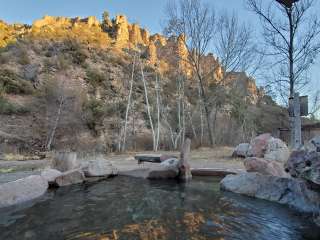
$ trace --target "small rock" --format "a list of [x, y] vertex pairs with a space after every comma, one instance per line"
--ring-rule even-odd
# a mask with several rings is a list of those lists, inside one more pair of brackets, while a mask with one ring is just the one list
[[149, 179], [171, 179], [176, 178], [179, 174], [179, 160], [177, 159], [172, 158], [164, 161], [161, 164], [153, 166], [149, 171], [147, 177]]
[[55, 183], [56, 178], [62, 175], [63, 174], [59, 171], [55, 169], [49, 169], [45, 170], [41, 172], [41, 176], [48, 182], [49, 186], [52, 185], [56, 184]]
[[81, 169], [75, 169], [77, 170], [73, 170], [65, 172], [60, 176], [56, 178], [55, 183], [56, 181], [57, 186], [62, 187], [62, 186], [66, 186], [70, 185], [77, 184], [84, 182], [85, 178], [84, 174]]
[[247, 155], [248, 151], [250, 147], [250, 144], [248, 143], [242, 143], [238, 145], [235, 149], [232, 155], [234, 157], [238, 157], [245, 158]]
[[38, 175], [34, 175], [24, 178], [11, 182], [5, 183], [0, 185], [0, 207], [6, 207], [17, 204], [23, 203], [37, 198], [41, 196], [46, 192], [48, 187], [48, 183], [45, 179]]
[[160, 165], [168, 168], [174, 168], [174, 169], [178, 167], [179, 161], [178, 159], [174, 158], [170, 158], [168, 159], [163, 161]]
[[158, 166], [156, 167], [152, 167], [154, 168], [150, 169], [147, 175], [147, 178], [150, 179], [173, 179], [178, 177], [179, 171], [177, 167], [177, 169], [169, 168], [162, 166]]

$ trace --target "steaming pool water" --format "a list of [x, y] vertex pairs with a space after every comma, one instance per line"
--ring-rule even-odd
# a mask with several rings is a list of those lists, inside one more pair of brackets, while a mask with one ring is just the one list
[[38, 201], [23, 206], [0, 209], [0, 240], [23, 239], [49, 240], [62, 239], [72, 240], [79, 239], [99, 239], [103, 240], [112, 239], [202, 239], [219, 240], [226, 239], [253, 240], [296, 240], [303, 239], [320, 240], [320, 229], [313, 225], [310, 219], [304, 218], [284, 206], [266, 201], [258, 200], [219, 191], [219, 178], [194, 178], [191, 183], [184, 184], [173, 181], [149, 181], [126, 177], [117, 177], [112, 179], [93, 184], [79, 185], [50, 191]]

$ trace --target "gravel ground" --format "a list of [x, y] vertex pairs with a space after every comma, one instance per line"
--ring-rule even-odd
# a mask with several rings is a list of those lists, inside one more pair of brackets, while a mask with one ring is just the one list
[[[190, 162], [191, 168], [211, 168], [227, 170], [235, 172], [244, 171], [244, 167], [241, 159], [235, 159], [230, 157], [232, 154], [233, 148], [225, 147], [221, 147], [213, 149], [207, 148], [202, 148], [191, 152], [191, 158]], [[31, 175], [38, 174], [42, 171], [40, 170], [50, 165], [48, 160], [31, 160], [27, 161], [0, 161], [0, 183], [8, 182]], [[134, 157], [137, 154], [145, 154], [149, 152], [141, 152], [137, 153], [131, 153], [107, 156], [107, 159], [121, 172], [136, 170], [140, 172], [154, 164], [150, 163], [138, 164]], [[165, 154], [179, 156], [179, 152], [158, 152]], [[89, 160], [88, 158], [81, 161]]]

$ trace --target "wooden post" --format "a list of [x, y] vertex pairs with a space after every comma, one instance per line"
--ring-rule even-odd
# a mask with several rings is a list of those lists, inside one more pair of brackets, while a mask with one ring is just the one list
[[191, 180], [192, 178], [192, 176], [190, 166], [189, 164], [190, 154], [191, 140], [188, 138], [186, 138], [182, 147], [181, 152], [179, 166], [179, 179], [185, 181]]
[[300, 100], [299, 93], [295, 93], [294, 96], [293, 105], [294, 103], [293, 109], [294, 107], [294, 143], [293, 145], [294, 149], [298, 149], [300, 148], [302, 144], [301, 129], [301, 124], [300, 107]]

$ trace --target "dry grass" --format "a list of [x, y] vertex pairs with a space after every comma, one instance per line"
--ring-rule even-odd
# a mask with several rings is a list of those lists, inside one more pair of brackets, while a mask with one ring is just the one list
[[[234, 170], [244, 170], [243, 159], [239, 158], [232, 158], [233, 148], [229, 147], [217, 147], [215, 148], [202, 148], [196, 149], [191, 151], [191, 157], [190, 164], [192, 168], [214, 168]], [[125, 154], [115, 155], [108, 155], [107, 159], [111, 161], [114, 165], [120, 169], [127, 169], [125, 168], [132, 169], [137, 168], [137, 161], [133, 158], [137, 154], [154, 154], [154, 152], [147, 151], [149, 152], [138, 152], [140, 153], [133, 152], [129, 152]], [[180, 153], [176, 151], [158, 151], [159, 154], [173, 155], [179, 157]], [[147, 167], [148, 163], [143, 166]]]
[[40, 160], [42, 159], [38, 156], [28, 156], [19, 154], [15, 154], [9, 153], [11, 154], [5, 154], [3, 155], [1, 160], [8, 161], [21, 161], [36, 160]]

